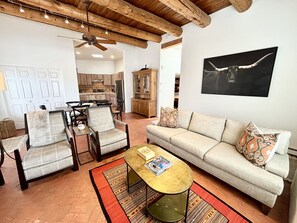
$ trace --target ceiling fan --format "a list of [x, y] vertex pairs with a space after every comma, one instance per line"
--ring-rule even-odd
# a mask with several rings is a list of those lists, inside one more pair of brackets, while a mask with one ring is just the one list
[[77, 48], [78, 48], [85, 45], [85, 44], [92, 45], [103, 51], [107, 50], [107, 48], [100, 44], [116, 44], [116, 41], [112, 40], [104, 39], [97, 39], [95, 35], [90, 34], [90, 30], [89, 19], [88, 13], [89, 7], [91, 3], [89, 0], [86, 0], [85, 2], [86, 8], [87, 24], [88, 32], [83, 34], [81, 40], [82, 40], [86, 41], [74, 47]]

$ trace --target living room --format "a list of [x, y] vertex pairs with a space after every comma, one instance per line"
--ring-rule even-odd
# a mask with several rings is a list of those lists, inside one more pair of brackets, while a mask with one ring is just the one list
[[[297, 47], [296, 43], [297, 29], [295, 24], [296, 18], [296, 2], [291, 0], [282, 1], [254, 0], [250, 9], [240, 14], [231, 6], [212, 14], [211, 15], [211, 25], [202, 29], [191, 23], [182, 27], [182, 51], [181, 72], [179, 96], [179, 108], [219, 117], [224, 117], [247, 123], [252, 120], [257, 125], [271, 128], [289, 130], [292, 134], [289, 147], [293, 150], [297, 150], [297, 128], [296, 121], [297, 105], [292, 96], [297, 95], [295, 66]], [[76, 75], [76, 66], [72, 40], [56, 37], [60, 35], [81, 38], [81, 33], [26, 20], [0, 13], [0, 47], [1, 51], [0, 60], [0, 66], [11, 66], [49, 68], [58, 68], [62, 71], [65, 101], [79, 100], [79, 91]], [[204, 59], [212, 57], [268, 48], [278, 46], [268, 97], [252, 97], [206, 94], [201, 93]], [[146, 66], [160, 71], [160, 43], [148, 42], [148, 48], [142, 49], [120, 43], [112, 47], [124, 51], [124, 68], [126, 88], [125, 94], [126, 110], [127, 116], [131, 109], [131, 99], [133, 95], [133, 82], [132, 72], [137, 71]], [[29, 192], [22, 193], [19, 187], [15, 183], [12, 189], [1, 188], [1, 192], [6, 193], [6, 190], [21, 197], [28, 194], [27, 199], [34, 200], [34, 195]], [[0, 98], [0, 119], [8, 118], [8, 113], [2, 92]], [[255, 206], [256, 214], [262, 222], [278, 222], [274, 219], [283, 219], [263, 215]], [[88, 169], [84, 165], [76, 177], [90, 185], [88, 174], [81, 174]], [[158, 94], [165, 93], [160, 89], [168, 83], [162, 78], [157, 84]], [[162, 38], [162, 44], [177, 38], [166, 34]], [[11, 161], [10, 168], [16, 177], [15, 164]], [[101, 208], [94, 193], [90, 198], [98, 203], [96, 208]], [[160, 112], [161, 106], [168, 106], [158, 103], [156, 111]], [[2, 205], [6, 202], [1, 200], [1, 210], [6, 210]], [[22, 210], [16, 210], [20, 219]], [[145, 124], [150, 124], [151, 120], [147, 119]], [[211, 184], [211, 177], [206, 181]], [[94, 162], [92, 168], [99, 164]], [[244, 198], [238, 202], [244, 202], [246, 198]], [[104, 216], [101, 216], [100, 220], [104, 221]], [[59, 176], [68, 178], [65, 174]], [[88, 186], [89, 191], [94, 189]]]

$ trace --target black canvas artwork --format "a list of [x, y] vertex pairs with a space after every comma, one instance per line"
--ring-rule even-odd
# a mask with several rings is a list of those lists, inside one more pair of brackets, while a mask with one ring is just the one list
[[270, 48], [234, 54], [204, 59], [203, 77], [202, 88], [202, 93], [207, 94], [238, 95], [245, 96], [251, 96], [268, 97], [269, 89], [275, 60], [277, 51], [277, 46], [272, 48]]

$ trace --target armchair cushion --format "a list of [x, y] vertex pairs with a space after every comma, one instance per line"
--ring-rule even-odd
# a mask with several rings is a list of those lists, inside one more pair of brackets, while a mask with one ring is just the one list
[[50, 144], [52, 140], [51, 135], [50, 129], [49, 112], [48, 110], [41, 110], [43, 111], [39, 111], [29, 112], [27, 114], [28, 123], [28, 127], [30, 138], [30, 145], [33, 146], [39, 146], [43, 145]]
[[22, 164], [23, 168], [25, 171], [31, 168], [43, 166], [43, 165], [57, 162], [66, 158], [70, 156], [72, 160], [72, 153], [71, 148], [67, 140], [65, 140], [56, 143], [44, 146], [38, 147], [34, 147], [29, 149], [24, 158]]
[[109, 145], [126, 139], [127, 138], [127, 134], [124, 132], [120, 130], [115, 128], [107, 131], [101, 132], [99, 133], [99, 137], [100, 145], [103, 146]]
[[28, 124], [28, 129], [30, 137], [30, 143], [31, 147], [37, 147], [47, 145], [61, 141], [66, 139], [65, 131], [65, 127], [62, 114], [60, 113], [51, 113], [50, 115], [48, 110], [43, 110], [41, 111], [28, 112], [27, 114]]
[[104, 106], [100, 107], [99, 107], [88, 109], [88, 125], [95, 131], [102, 132], [110, 130], [115, 128], [111, 111], [109, 106], [103, 107]]

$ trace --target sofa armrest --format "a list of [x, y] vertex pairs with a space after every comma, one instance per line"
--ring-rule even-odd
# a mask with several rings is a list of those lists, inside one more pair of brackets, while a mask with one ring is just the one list
[[152, 121], [151, 124], [156, 126], [159, 122], [159, 119]]
[[288, 154], [281, 155], [279, 154], [274, 154], [272, 158], [265, 166], [265, 170], [269, 171], [270, 172], [275, 174], [284, 178], [288, 176], [289, 170], [289, 158]]

